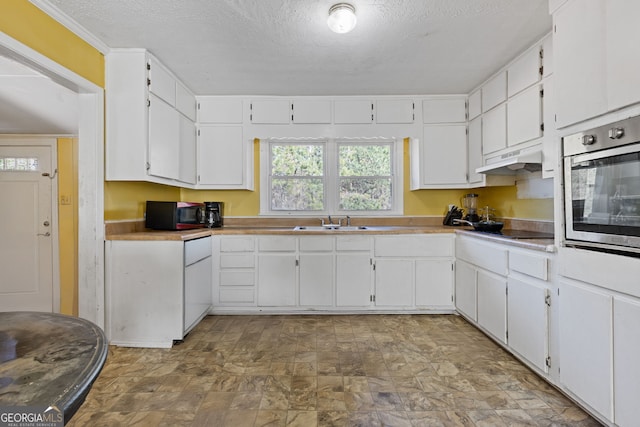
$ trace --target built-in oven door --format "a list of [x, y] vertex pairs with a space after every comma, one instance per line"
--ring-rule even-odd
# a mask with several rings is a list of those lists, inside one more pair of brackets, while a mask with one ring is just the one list
[[628, 145], [589, 153], [571, 156], [564, 158], [566, 241], [589, 242], [604, 248], [614, 248], [621, 246], [634, 252], [640, 252], [640, 142]]

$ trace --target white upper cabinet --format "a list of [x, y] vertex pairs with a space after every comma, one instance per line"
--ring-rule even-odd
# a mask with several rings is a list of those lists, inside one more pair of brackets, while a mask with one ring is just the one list
[[442, 123], [462, 123], [466, 122], [466, 101], [464, 97], [456, 98], [432, 98], [423, 100], [422, 104], [423, 118], [423, 123], [427, 124]]
[[[554, 14], [554, 30], [553, 39], [555, 88], [556, 92], [556, 123], [559, 128], [605, 113], [607, 109], [607, 99], [605, 37], [605, 2], [601, 0], [571, 0]], [[632, 55], [632, 50], [626, 54]]]
[[251, 113], [251, 122], [255, 124], [289, 124], [291, 120], [291, 104], [289, 100], [277, 99], [261, 99], [259, 100], [252, 100], [250, 105]]
[[468, 129], [468, 180], [470, 184], [482, 184], [484, 180], [485, 175], [483, 174], [476, 173], [475, 170], [483, 165], [482, 158], [482, 117], [477, 117], [469, 122]]
[[467, 145], [466, 125], [424, 125], [424, 137], [422, 155], [423, 180], [425, 184], [467, 184], [467, 163], [466, 159]]
[[148, 147], [149, 151], [148, 168], [148, 173], [154, 176], [171, 179], [179, 179], [180, 134], [179, 125], [179, 112], [159, 98], [150, 93], [149, 106], [149, 134]]
[[540, 46], [536, 45], [529, 49], [510, 65], [507, 71], [507, 80], [508, 96], [512, 97], [528, 87], [536, 83], [540, 80], [541, 76], [540, 70], [541, 64]]
[[223, 189], [253, 189], [253, 167], [251, 145], [243, 139], [243, 127], [238, 125], [220, 126], [204, 125], [199, 127], [198, 138], [198, 188]]
[[548, 36], [543, 40], [542, 49], [542, 59], [543, 73], [543, 77], [547, 77], [552, 74], [554, 69], [553, 52], [553, 36]]
[[341, 100], [343, 99], [334, 101], [334, 124], [369, 124], [373, 122], [374, 116], [374, 102], [370, 100]]
[[239, 98], [216, 97], [204, 96], [198, 98], [198, 122], [202, 124], [241, 124], [243, 121], [243, 100]]
[[472, 120], [477, 117], [482, 113], [482, 91], [479, 89], [470, 95], [469, 94], [468, 103], [468, 120]]
[[482, 111], [486, 112], [503, 102], [507, 100], [507, 84], [506, 71], [503, 71], [487, 82], [482, 88]]
[[606, 56], [605, 60], [606, 68], [606, 81], [608, 110], [614, 110], [640, 101], [640, 45], [638, 41], [637, 27], [640, 14], [640, 1], [634, 0], [617, 0], [615, 1], [606, 1]]
[[483, 154], [491, 153], [503, 149], [507, 147], [507, 138], [506, 105], [503, 103], [497, 107], [483, 115], [482, 134]]
[[196, 101], [194, 95], [180, 82], [176, 82], [176, 95], [175, 106], [178, 111], [185, 116], [190, 120], [194, 122], [196, 121]]
[[176, 81], [167, 69], [158, 61], [153, 57], [149, 55], [148, 62], [148, 81], [149, 91], [165, 101], [171, 106], [175, 106], [176, 100]]
[[414, 102], [410, 99], [386, 99], [377, 101], [376, 118], [376, 122], [380, 124], [400, 124], [404, 123], [408, 124], [414, 122]]
[[189, 184], [196, 184], [196, 169], [197, 159], [196, 155], [197, 151], [197, 147], [196, 128], [194, 123], [187, 117], [180, 115], [179, 120], [180, 143], [179, 162], [179, 180]]
[[510, 99], [507, 104], [507, 145], [512, 146], [541, 137], [542, 135], [542, 105], [541, 88], [538, 84], [529, 88]]
[[292, 112], [293, 116], [293, 123], [300, 124], [327, 124], [331, 123], [331, 102], [328, 100], [302, 100], [298, 99], [293, 102]]

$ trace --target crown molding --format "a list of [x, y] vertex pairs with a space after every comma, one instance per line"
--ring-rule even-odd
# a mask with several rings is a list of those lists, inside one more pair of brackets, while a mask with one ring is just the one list
[[40, 9], [55, 20], [82, 39], [104, 55], [107, 55], [110, 51], [110, 47], [96, 36], [59, 9], [46, 0], [29, 0], [32, 4]]

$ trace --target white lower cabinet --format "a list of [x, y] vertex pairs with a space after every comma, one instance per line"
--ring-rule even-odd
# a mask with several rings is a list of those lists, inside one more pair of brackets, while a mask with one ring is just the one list
[[615, 297], [613, 303], [613, 309], [614, 315], [613, 319], [614, 337], [613, 345], [614, 365], [614, 420], [618, 426], [634, 426], [640, 419], [640, 406], [637, 401], [640, 394], [640, 365], [637, 358], [640, 353], [640, 336], [638, 329], [640, 322], [640, 300], [620, 297]]
[[560, 381], [564, 387], [593, 409], [607, 418], [612, 419], [612, 313], [612, 296], [594, 287], [571, 281], [563, 280], [560, 284], [559, 336], [560, 354]]
[[473, 265], [460, 260], [456, 260], [455, 283], [455, 306], [457, 311], [474, 321], [477, 321], [477, 270]]
[[174, 340], [181, 340], [207, 313], [211, 306], [212, 260], [211, 236], [191, 241], [130, 241], [110, 240], [105, 243], [105, 258], [106, 262], [105, 281], [107, 316], [105, 329], [110, 343], [114, 345], [137, 347], [171, 347]]
[[506, 343], [507, 319], [507, 281], [506, 277], [479, 269], [477, 272], [477, 321], [479, 325], [502, 343]]
[[371, 306], [372, 302], [372, 240], [371, 236], [355, 235], [350, 236], [336, 236], [336, 307], [350, 307], [367, 308]]
[[375, 305], [382, 307], [409, 307], [413, 306], [414, 281], [414, 262], [411, 260], [389, 259], [378, 259], [375, 264]]
[[329, 307], [333, 306], [334, 272], [334, 254], [333, 250], [334, 242], [334, 237], [316, 236], [304, 236], [299, 238], [299, 305], [313, 307]]
[[258, 241], [258, 306], [297, 306], [297, 267], [298, 263], [296, 249], [297, 242], [295, 237], [286, 236], [272, 237], [259, 236]]
[[228, 306], [236, 307], [256, 305], [256, 275], [255, 236], [213, 236], [214, 260], [213, 302], [215, 307]]
[[453, 294], [454, 282], [454, 263], [453, 259], [445, 259], [429, 260], [421, 259], [415, 261], [415, 306], [420, 308], [441, 309], [445, 309], [450, 310], [454, 308]]

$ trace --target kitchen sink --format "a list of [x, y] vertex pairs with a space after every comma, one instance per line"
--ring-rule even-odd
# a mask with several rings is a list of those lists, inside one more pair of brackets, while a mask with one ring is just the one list
[[319, 226], [297, 226], [292, 229], [295, 231], [336, 231], [340, 232], [359, 231], [374, 231], [389, 230], [395, 227], [385, 226], [343, 226], [336, 224], [326, 224]]

